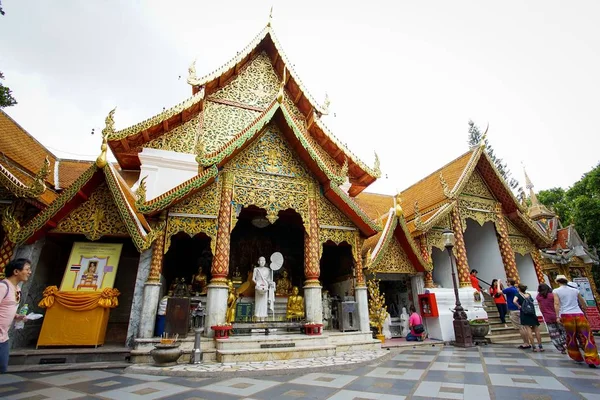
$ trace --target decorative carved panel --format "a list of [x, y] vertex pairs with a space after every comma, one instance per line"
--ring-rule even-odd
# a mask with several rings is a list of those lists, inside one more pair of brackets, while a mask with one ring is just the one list
[[459, 202], [461, 221], [463, 232], [466, 231], [467, 225], [466, 220], [470, 219], [474, 220], [483, 226], [485, 222], [496, 222], [497, 218], [496, 209], [497, 201], [471, 197], [466, 197], [460, 196]]
[[397, 240], [393, 239], [389, 244], [382, 255], [374, 269], [375, 272], [382, 273], [397, 273], [416, 274], [417, 272], [405, 252], [401, 247]]
[[280, 83], [279, 79], [273, 68], [270, 60], [266, 52], [262, 52], [243, 69], [240, 74], [224, 87], [211, 96], [215, 98], [234, 101], [248, 105], [257, 107], [266, 108], [275, 98], [279, 89]]
[[431, 230], [426, 234], [427, 250], [429, 255], [431, 256], [433, 247], [437, 248], [443, 251], [445, 251], [443, 235], [443, 231], [435, 230]]
[[494, 196], [483, 179], [476, 170], [474, 171], [466, 184], [462, 190], [461, 194], [467, 194], [469, 195], [487, 199], [495, 200]]
[[509, 236], [509, 240], [512, 250], [516, 253], [523, 255], [523, 256], [537, 250], [529, 238], [525, 237], [521, 237]]
[[210, 237], [211, 241], [210, 242], [211, 251], [214, 256], [215, 252], [217, 231], [217, 219], [200, 218], [194, 217], [169, 216], [167, 222], [167, 229], [165, 239], [164, 253], [166, 254], [170, 247], [171, 241], [171, 237], [179, 232], [183, 232], [192, 237], [200, 233], [203, 233]]
[[354, 225], [348, 217], [344, 214], [327, 199], [324, 196], [318, 195], [319, 204], [318, 208], [319, 212], [319, 225], [327, 225], [339, 227], [354, 227]]
[[197, 194], [177, 204], [170, 208], [170, 212], [205, 215], [215, 216], [218, 215], [220, 196], [220, 181], [216, 181]]
[[88, 200], [75, 209], [65, 218], [61, 220], [57, 226], [51, 232], [60, 233], [84, 234], [90, 240], [95, 241], [106, 235], [111, 236], [129, 236], [127, 229], [122, 219], [118, 209], [114, 202], [108, 187], [105, 182], [93, 191]]
[[352, 230], [332, 229], [324, 228], [319, 229], [320, 251], [319, 258], [321, 257], [323, 249], [323, 244], [327, 242], [327, 241], [331, 241], [337, 245], [343, 242], [345, 242], [351, 246], [352, 246], [353, 255], [356, 260], [356, 250], [356, 236], [358, 235], [358, 231]]
[[199, 133], [199, 125], [200, 115], [197, 116], [174, 129], [168, 133], [153, 140], [147, 143], [145, 147], [156, 149], [173, 151], [182, 153], [195, 154], [195, 151]]
[[509, 236], [517, 236], [526, 237], [526, 235], [521, 232], [509, 219], [505, 217], [504, 219], [505, 219], [508, 231]]
[[220, 149], [238, 133], [251, 124], [260, 114], [259, 112], [212, 102], [208, 100], [205, 101], [201, 139], [204, 146], [205, 153], [209, 154]]

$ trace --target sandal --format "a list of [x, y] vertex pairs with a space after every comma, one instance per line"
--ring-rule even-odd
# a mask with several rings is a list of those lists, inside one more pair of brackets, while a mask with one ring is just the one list
[[541, 344], [539, 346], [538, 344], [539, 352], [544, 352], [545, 350]]
[[531, 347], [531, 345], [526, 345], [528, 346], [522, 345], [518, 346], [519, 349], [530, 349]]
[[533, 352], [538, 352], [538, 348], [537, 350], [534, 346], [532, 349]]

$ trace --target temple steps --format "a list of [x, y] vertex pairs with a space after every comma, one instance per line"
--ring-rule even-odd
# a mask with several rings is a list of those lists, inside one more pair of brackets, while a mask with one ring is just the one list
[[[506, 326], [500, 320], [498, 311], [490, 296], [485, 294], [485, 299], [484, 308], [488, 315], [488, 320], [490, 324], [490, 332], [486, 337], [490, 340], [492, 344], [521, 344], [522, 340], [519, 331], [515, 329], [509, 319], [508, 314], [506, 317]], [[542, 338], [542, 342], [545, 343], [550, 342], [549, 334], [544, 323], [540, 323], [540, 331]]]
[[235, 362], [270, 361], [292, 359], [320, 357], [333, 356], [336, 354], [336, 345], [323, 345], [321, 346], [309, 346], [282, 348], [260, 349], [246, 349], [218, 350], [216, 355], [217, 361], [222, 363]]
[[77, 364], [90, 363], [94, 364], [103, 363], [126, 363], [130, 362], [131, 350], [125, 347], [108, 345], [103, 347], [91, 348], [54, 348], [32, 349], [16, 349], [11, 351], [10, 358], [10, 365], [15, 366], [36, 365], [46, 367], [69, 364]]

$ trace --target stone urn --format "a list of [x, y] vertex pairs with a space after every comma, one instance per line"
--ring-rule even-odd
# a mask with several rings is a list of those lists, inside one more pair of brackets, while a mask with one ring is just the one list
[[181, 355], [183, 351], [179, 348], [181, 343], [174, 343], [172, 344], [159, 344], [155, 345], [155, 347], [150, 353], [154, 361], [156, 366], [164, 367], [177, 365], [177, 361]]
[[476, 323], [472, 322], [470, 323], [471, 333], [472, 331], [472, 336], [475, 340], [475, 338], [483, 339], [489, 333], [490, 327], [489, 322], [485, 321], [486, 322], [481, 322], [477, 321]]

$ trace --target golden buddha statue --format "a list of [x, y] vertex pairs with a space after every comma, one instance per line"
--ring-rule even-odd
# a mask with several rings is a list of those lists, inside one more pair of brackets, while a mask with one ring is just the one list
[[275, 294], [278, 296], [287, 296], [291, 293], [292, 287], [292, 283], [290, 279], [288, 277], [288, 273], [285, 269], [284, 271], [283, 269], [281, 277], [276, 281], [276, 290]]
[[297, 286], [292, 287], [292, 294], [288, 298], [287, 306], [286, 311], [286, 319], [300, 319], [304, 318], [305, 314], [304, 309], [304, 301], [303, 297], [298, 294], [299, 290]]
[[198, 268], [197, 274], [192, 276], [192, 290], [195, 294], [200, 295], [206, 295], [207, 292], [208, 278], [202, 269], [201, 264]]
[[228, 287], [229, 291], [227, 303], [226, 322], [230, 324], [235, 321], [236, 313], [236, 305], [238, 296], [233, 286], [233, 282], [230, 280], [228, 280]]

